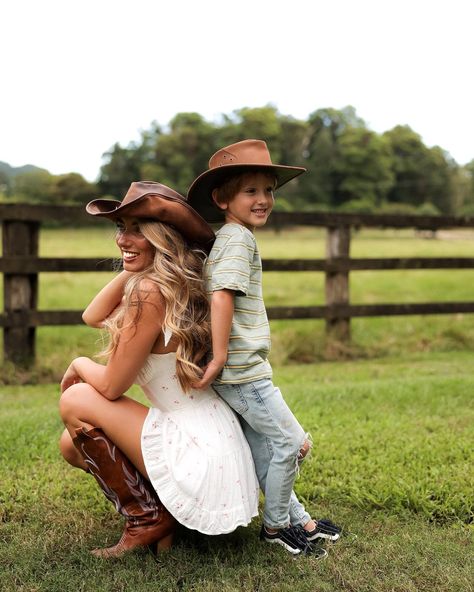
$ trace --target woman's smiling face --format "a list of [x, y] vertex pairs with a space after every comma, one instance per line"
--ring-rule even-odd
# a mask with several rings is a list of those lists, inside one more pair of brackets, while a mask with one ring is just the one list
[[138, 272], [143, 270], [150, 266], [154, 258], [155, 248], [144, 236], [141, 232], [138, 218], [130, 217], [122, 217], [117, 220], [116, 224], [117, 228], [116, 237], [116, 243], [122, 253], [123, 265], [124, 270], [134, 272]]

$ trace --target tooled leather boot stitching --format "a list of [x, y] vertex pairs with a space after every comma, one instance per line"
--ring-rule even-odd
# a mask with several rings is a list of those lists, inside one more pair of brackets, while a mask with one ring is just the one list
[[98, 427], [88, 431], [82, 427], [77, 431], [73, 442], [83, 457], [90, 471], [109, 500], [114, 504], [116, 509], [126, 520], [125, 528], [118, 543], [112, 547], [91, 551], [95, 556], [104, 558], [119, 557], [128, 551], [137, 547], [148, 546], [156, 543], [159, 551], [170, 547], [175, 527], [175, 520], [162, 504], [151, 484], [136, 468], [115, 444]]

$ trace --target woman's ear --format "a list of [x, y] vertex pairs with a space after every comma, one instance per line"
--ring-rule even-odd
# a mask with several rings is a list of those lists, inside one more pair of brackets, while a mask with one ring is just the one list
[[212, 192], [212, 199], [213, 201], [219, 209], [224, 210], [226, 210], [228, 205], [226, 202], [222, 203], [221, 204], [218, 200], [218, 191], [217, 189], [213, 189]]

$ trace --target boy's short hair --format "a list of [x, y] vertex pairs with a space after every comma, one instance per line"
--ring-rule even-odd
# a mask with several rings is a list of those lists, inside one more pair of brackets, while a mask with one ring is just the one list
[[253, 168], [248, 170], [244, 170], [226, 177], [220, 185], [214, 188], [216, 192], [215, 200], [217, 204], [227, 203], [238, 193], [242, 186], [244, 181], [244, 178], [249, 175], [263, 174], [267, 177], [273, 179], [273, 189], [275, 189], [277, 184], [277, 177], [270, 170], [263, 168]]

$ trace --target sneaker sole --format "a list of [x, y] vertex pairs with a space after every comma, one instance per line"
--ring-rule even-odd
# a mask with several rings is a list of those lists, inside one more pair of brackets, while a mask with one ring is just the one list
[[303, 552], [302, 550], [297, 548], [297, 549], [292, 548], [292, 547], [279, 538], [272, 539], [264, 538], [263, 539], [264, 541], [271, 544], [278, 544], [283, 547], [289, 552], [294, 555], [298, 555], [302, 553]]
[[311, 542], [312, 541], [316, 540], [319, 538], [332, 541], [333, 542], [337, 541], [340, 537], [340, 534], [336, 534], [332, 535], [323, 533], [317, 533], [311, 537], [307, 537], [307, 540]]

